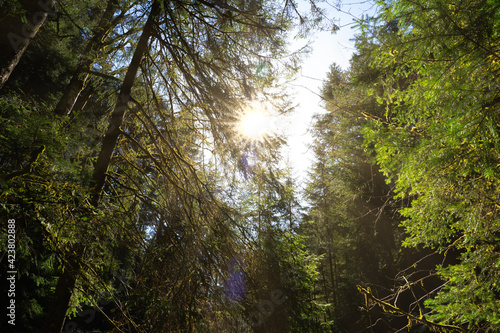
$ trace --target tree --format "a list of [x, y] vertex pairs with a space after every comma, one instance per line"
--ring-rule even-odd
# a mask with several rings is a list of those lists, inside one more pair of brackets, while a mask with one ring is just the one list
[[[19, 296], [20, 309], [31, 311], [25, 324], [18, 326], [19, 331], [32, 331], [41, 326], [45, 314], [44, 332], [86, 330], [126, 330], [130, 331], [201, 330], [212, 327], [253, 329], [244, 309], [230, 298], [223, 287], [230, 285], [239, 256], [262, 258], [275, 267], [254, 277], [270, 277], [253, 290], [262, 292], [272, 287], [293, 288], [291, 301], [279, 309], [280, 325], [266, 324], [270, 328], [319, 328], [316, 312], [309, 296], [314, 276], [314, 262], [301, 248], [299, 239], [279, 228], [293, 225], [294, 203], [290, 180], [284, 181], [275, 167], [281, 138], [268, 138], [259, 148], [259, 157], [270, 173], [263, 172], [259, 184], [266, 194], [259, 203], [263, 223], [258, 247], [249, 247], [239, 236], [252, 234], [252, 228], [241, 215], [229, 192], [238, 191], [225, 175], [251, 182], [254, 172], [244, 159], [250, 145], [236, 131], [239, 114], [252, 101], [273, 100], [281, 114], [290, 110], [276, 84], [276, 79], [293, 71], [300, 54], [287, 55], [285, 39], [296, 15], [307, 22], [292, 0], [283, 6], [267, 1], [172, 1], [136, 2], [126, 11], [128, 2], [109, 1], [105, 4], [89, 0], [90, 9], [80, 12], [81, 2], [68, 1], [57, 5], [57, 15], [43, 27], [21, 59], [0, 97], [2, 151], [9, 152], [1, 158], [2, 182], [2, 213], [24, 215], [19, 220], [20, 261], [27, 264], [20, 271], [23, 286], [39, 285], [38, 289]], [[58, 117], [53, 111], [59, 102], [64, 105], [63, 117]], [[45, 63], [51, 56], [61, 61]], [[293, 316], [294, 320], [287, 321], [285, 314]]]
[[[148, 19], [144, 25], [143, 32], [140, 38], [124, 79], [114, 110], [111, 116], [110, 123], [101, 148], [93, 173], [91, 183], [91, 197], [90, 201], [93, 206], [97, 206], [99, 203], [100, 194], [104, 185], [105, 175], [109, 165], [111, 157], [115, 147], [130, 96], [131, 91], [141, 60], [148, 48], [148, 42], [152, 32], [154, 21], [159, 12], [160, 6], [159, 2], [153, 2]], [[68, 306], [76, 282], [77, 276], [76, 272], [79, 258], [83, 256], [84, 249], [85, 245], [76, 243], [71, 251], [68, 261], [69, 266], [59, 278], [54, 297], [47, 315], [47, 319], [42, 332], [47, 332], [59, 331], [62, 329]]]
[[443, 253], [459, 253], [459, 263], [438, 266], [437, 270], [443, 281], [442, 286], [429, 295], [425, 305], [431, 309], [422, 313], [425, 318], [441, 324], [460, 325], [450, 329], [466, 329], [470, 331], [494, 331], [498, 329], [498, 274], [492, 272], [498, 265], [498, 191], [498, 83], [496, 78], [498, 70], [498, 5], [487, 1], [445, 3], [440, 1], [396, 1], [383, 4], [379, 20], [373, 25], [364, 25], [364, 33], [358, 41], [358, 49], [369, 57], [372, 68], [379, 72], [375, 80], [376, 88], [368, 90], [385, 110], [383, 117], [364, 126], [365, 146], [372, 151], [383, 172], [396, 186], [396, 197], [412, 202], [400, 212], [406, 218], [403, 223], [409, 236], [403, 244], [414, 247], [421, 245], [439, 249]]
[[59, 115], [69, 115], [71, 112], [81, 92], [84, 87], [90, 72], [99, 54], [99, 50], [103, 48], [106, 44], [106, 39], [112, 30], [120, 21], [123, 17], [126, 10], [124, 10], [115, 19], [114, 15], [119, 7], [119, 0], [109, 0], [107, 6], [97, 25], [94, 29], [92, 36], [88, 42], [79, 60], [77, 68], [57, 105], [54, 112]]
[[244, 182], [245, 186], [236, 203], [243, 213], [237, 218], [247, 225], [250, 232], [241, 236], [246, 245], [239, 251], [237, 266], [243, 282], [237, 284], [231, 281], [229, 290], [233, 292], [232, 297], [233, 301], [240, 301], [243, 308], [244, 320], [252, 332], [324, 332], [321, 319], [322, 308], [313, 302], [312, 292], [317, 276], [317, 258], [306, 250], [303, 238], [295, 232], [300, 218], [295, 196], [295, 190], [287, 170], [276, 170], [274, 165], [267, 158], [254, 166], [252, 179]]
[[[173, 200], [174, 204], [182, 207], [180, 217], [183, 223], [197, 220], [194, 216], [205, 213], [202, 221], [209, 217], [206, 211], [222, 209], [198, 175], [190, 150], [185, 150], [176, 144], [177, 136], [173, 130], [176, 121], [189, 122], [192, 129], [198, 126], [209, 131], [218, 146], [223, 147], [222, 138], [235, 142], [233, 129], [228, 125], [235, 119], [234, 110], [240, 108], [250, 84], [260, 85], [259, 90], [265, 89], [272, 81], [272, 77], [259, 78], [253, 70], [262, 63], [271, 66], [271, 57], [283, 52], [282, 35], [290, 20], [280, 10], [257, 3], [236, 7], [228, 3], [201, 3], [180, 2], [166, 3], [158, 1], [146, 10], [149, 14], [127, 70], [105, 134], [89, 185], [90, 205], [83, 203], [78, 215], [90, 225], [75, 226], [79, 231], [72, 241], [64, 244], [66, 266], [59, 279], [51, 309], [48, 314], [44, 331], [58, 330], [63, 324], [68, 305], [79, 278], [86, 284], [90, 281], [89, 275], [98, 275], [90, 262], [96, 259], [86, 259], [93, 253], [98, 253], [102, 260], [108, 260], [106, 252], [100, 253], [96, 245], [82, 240], [94, 234], [91, 226], [105, 225], [110, 232], [109, 237], [96, 237], [110, 242], [123, 236], [116, 221], [111, 221], [105, 207], [121, 204], [120, 212], [126, 214], [128, 205], [136, 205], [133, 200], [125, 206], [121, 196], [126, 194], [143, 201], [152, 184], [146, 181], [147, 187], [143, 189], [143, 182], [156, 173], [165, 179], [165, 184], [175, 187], [177, 198], [183, 198], [180, 202]], [[122, 178], [128, 168], [137, 168], [140, 182], [134, 184], [131, 178]], [[142, 157], [135, 161], [123, 159], [130, 146]], [[185, 231], [191, 238], [197, 235], [194, 225]], [[214, 259], [217, 252], [212, 249], [212, 261], [207, 270], [220, 262]], [[181, 293], [197, 304], [197, 294], [188, 295]], [[265, 9], [274, 15], [267, 18], [259, 14]], [[203, 280], [193, 281], [193, 288], [199, 288]], [[191, 252], [205, 251], [205, 247], [199, 245]], [[183, 272], [182, 281], [187, 283], [188, 273]], [[146, 146], [135, 138], [147, 138]], [[267, 39], [271, 43], [263, 45], [259, 38]], [[158, 315], [160, 328], [165, 324]], [[199, 235], [198, 240], [203, 244], [203, 235]], [[138, 72], [142, 77], [136, 85]], [[180, 139], [191, 140], [187, 134]], [[227, 144], [226, 152], [234, 148]], [[178, 326], [193, 325], [179, 322]], [[155, 308], [151, 315], [162, 308]], [[163, 234], [159, 223], [158, 232]], [[147, 237], [142, 233], [139, 238]], [[201, 143], [194, 141], [192, 145]]]
[[[370, 104], [363, 99], [362, 90], [353, 85], [350, 79], [351, 72], [343, 71], [336, 65], [332, 66], [322, 91], [326, 109], [324, 113], [316, 115], [313, 127], [314, 141], [312, 146], [316, 159], [310, 171], [310, 179], [306, 188], [306, 194], [310, 207], [302, 223], [301, 232], [307, 237], [310, 251], [321, 257], [320, 276], [316, 294], [317, 300], [325, 304], [327, 311], [327, 320], [332, 330], [339, 331], [358, 330], [371, 325], [368, 314], [360, 311], [362, 300], [355, 287], [359, 284], [369, 285], [381, 293], [394, 284], [388, 277], [396, 276], [397, 268], [397, 245], [402, 233], [397, 228], [398, 220], [394, 210], [394, 203], [391, 199], [391, 189], [376, 166], [369, 162], [369, 156], [362, 147], [363, 138], [359, 130], [368, 120], [365, 115], [372, 111]], [[381, 328], [375, 324], [376, 329], [387, 330], [387, 327]]]

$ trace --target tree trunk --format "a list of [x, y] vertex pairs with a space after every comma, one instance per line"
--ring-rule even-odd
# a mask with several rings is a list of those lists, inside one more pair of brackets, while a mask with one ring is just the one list
[[120, 132], [120, 128], [123, 122], [124, 116], [127, 109], [132, 87], [142, 59], [148, 48], [148, 42], [153, 30], [153, 23], [155, 18], [159, 11], [159, 4], [156, 0], [152, 6], [151, 11], [142, 33], [124, 79], [115, 107], [111, 117], [95, 167], [91, 182], [91, 202], [95, 207], [99, 203], [102, 190], [104, 186], [106, 174]]
[[54, 13], [53, 11], [56, 0], [39, 0], [38, 2], [32, 1], [22, 1], [21, 5], [25, 13], [26, 24], [20, 17], [12, 17], [8, 11], [6, 4], [0, 6], [0, 42], [0, 90], [18, 63], [29, 44], [46, 20], [49, 14]]
[[[75, 244], [69, 252], [63, 273], [59, 277], [58, 282], [56, 286], [55, 293], [51, 301], [42, 330], [42, 333], [49, 333], [60, 332], [62, 331], [67, 310], [69, 306], [73, 290], [76, 284], [76, 271], [80, 268], [79, 259], [82, 258], [85, 250], [83, 244]], [[60, 320], [56, 320], [59, 318], [63, 318]]]
[[107, 7], [93, 33], [93, 37], [88, 42], [82, 56], [80, 57], [78, 66], [75, 73], [70, 81], [59, 102], [55, 109], [55, 113], [59, 115], [69, 115], [71, 112], [84, 86], [90, 71], [97, 58], [104, 41], [117, 22], [113, 20], [113, 16], [118, 7], [118, 0], [110, 0], [107, 5]]
[[[142, 58], [148, 49], [148, 42], [153, 30], [153, 24], [155, 18], [159, 12], [159, 4], [156, 0], [152, 6], [150, 13], [129, 66], [108, 127], [92, 178], [91, 189], [91, 202], [94, 206], [98, 205], [100, 198], [100, 194], [104, 185], [105, 175], [118, 137], [130, 96], [131, 89]], [[68, 306], [77, 278], [79, 266], [75, 265], [68, 261], [70, 268], [66, 267], [64, 273], [60, 276], [46, 319], [42, 333], [57, 333], [61, 331], [64, 323]], [[83, 250], [74, 250], [76, 258], [71, 260], [76, 262], [83, 257]], [[76, 244], [75, 249], [84, 249], [84, 244]]]
[[329, 245], [328, 251], [328, 255], [330, 270], [330, 274], [332, 293], [332, 301], [334, 306], [333, 307], [334, 311], [336, 311], [338, 302], [337, 301], [337, 280], [336, 278], [337, 274], [336, 259], [332, 253], [332, 250], [330, 244]]

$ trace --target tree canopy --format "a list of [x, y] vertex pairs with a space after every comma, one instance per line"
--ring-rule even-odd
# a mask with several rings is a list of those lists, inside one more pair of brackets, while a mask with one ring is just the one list
[[286, 86], [299, 69], [304, 50], [289, 50], [289, 41], [321, 28], [324, 15], [319, 2], [255, 0], [182, 0], [0, 1], [0, 86], [0, 170], [1, 242], [7, 245], [0, 259], [7, 312], [1, 325], [13, 332], [491, 332], [500, 330], [500, 171], [499, 4], [494, 1], [391, 0], [377, 2], [377, 13], [357, 20], [356, 50], [346, 70], [333, 63], [321, 90], [324, 112], [314, 115], [311, 128], [313, 160], [303, 189], [281, 154], [286, 135], [242, 128], [249, 115], [259, 114], [258, 122], [265, 122], [265, 111], [282, 117], [295, 109]]

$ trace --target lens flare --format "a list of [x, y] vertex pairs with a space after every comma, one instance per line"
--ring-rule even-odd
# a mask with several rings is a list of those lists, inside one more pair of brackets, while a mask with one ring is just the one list
[[234, 258], [229, 262], [228, 269], [229, 276], [225, 284], [226, 294], [228, 298], [234, 301], [239, 301], [243, 299], [245, 294], [246, 287], [245, 286], [245, 278], [242, 269], [241, 264], [238, 259]]
[[241, 115], [238, 126], [238, 131], [246, 138], [250, 140], [260, 140], [271, 133], [271, 126], [272, 118], [269, 113], [265, 108], [256, 106], [250, 107]]

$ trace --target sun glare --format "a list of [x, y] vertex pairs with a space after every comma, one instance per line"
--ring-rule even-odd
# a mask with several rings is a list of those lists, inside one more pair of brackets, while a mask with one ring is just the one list
[[248, 139], [253, 140], [259, 140], [261, 139], [270, 132], [270, 127], [271, 118], [268, 114], [265, 109], [261, 108], [250, 108], [244, 112], [240, 118], [238, 127], [239, 131], [242, 135]]

